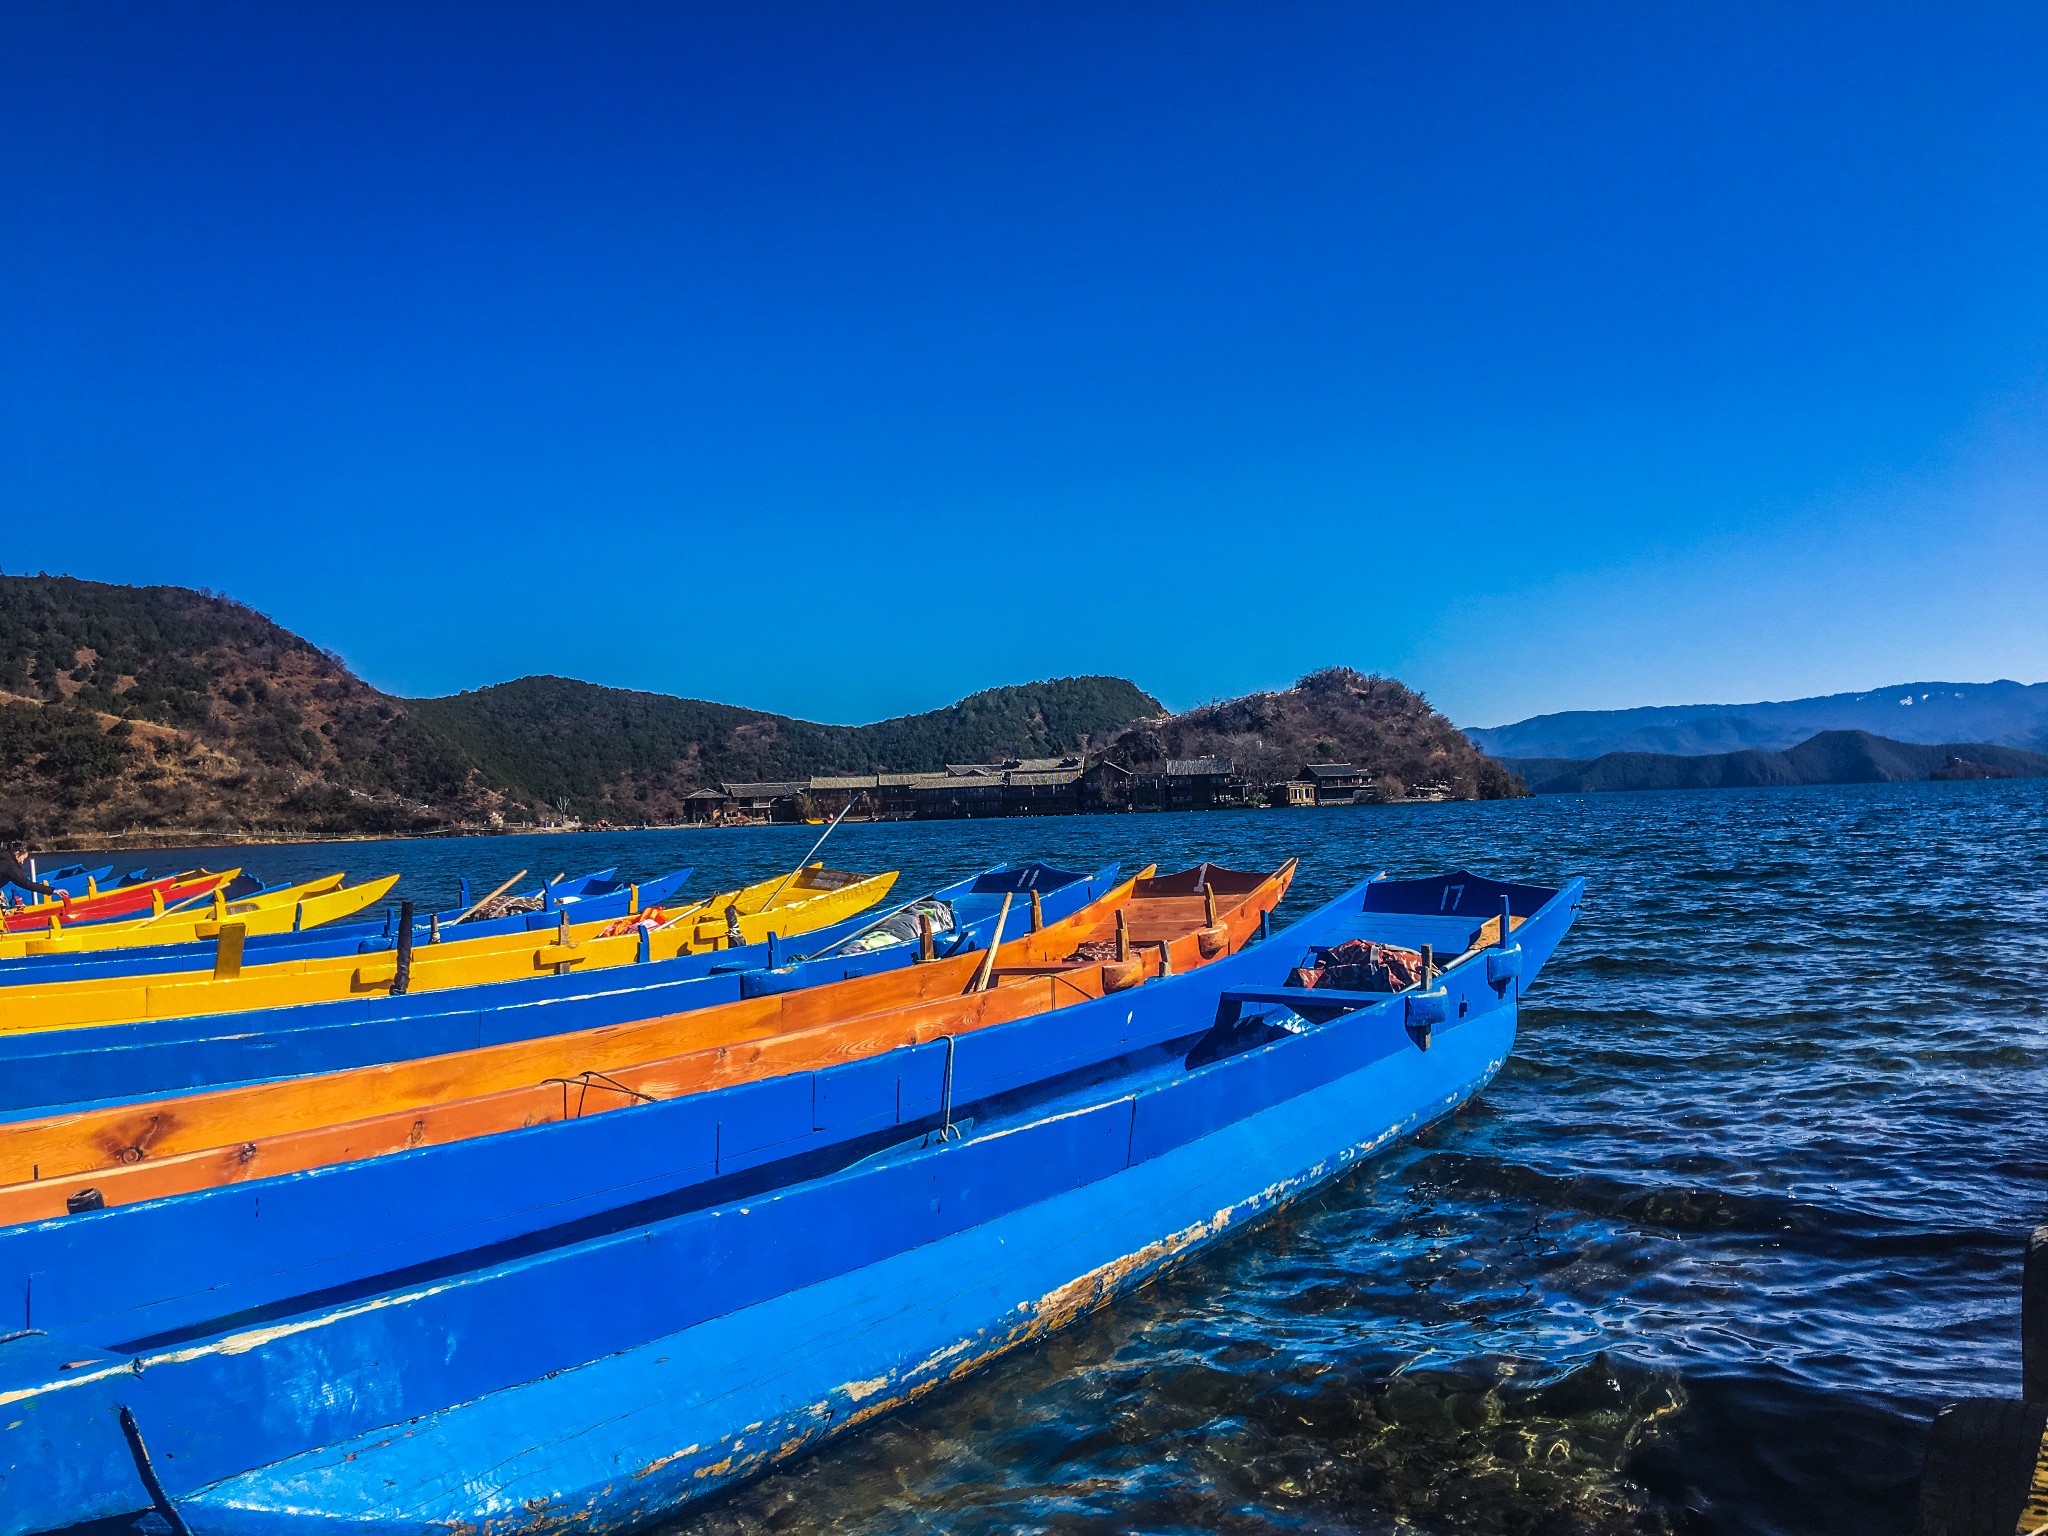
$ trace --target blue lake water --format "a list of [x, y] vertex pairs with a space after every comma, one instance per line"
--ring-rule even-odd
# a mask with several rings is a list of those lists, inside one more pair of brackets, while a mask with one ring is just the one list
[[[1515, 879], [1589, 878], [1584, 915], [1529, 997], [1516, 1055], [1490, 1090], [1451, 1121], [1053, 1339], [696, 1512], [676, 1529], [719, 1536], [826, 1528], [844, 1532], [1909, 1532], [1926, 1417], [1951, 1396], [2017, 1391], [2019, 1247], [2048, 1198], [2048, 781], [1541, 798], [1509, 804], [843, 826], [826, 848], [842, 868], [902, 868], [905, 896], [1002, 858], [1269, 866], [1301, 856], [1294, 911], [1377, 869], [1404, 876], [1460, 865]], [[768, 828], [244, 849], [216, 855], [271, 877], [404, 871], [403, 895], [447, 905], [462, 871], [483, 891], [522, 866], [542, 875], [615, 864], [638, 876], [692, 863], [698, 894], [787, 867], [817, 830]]]

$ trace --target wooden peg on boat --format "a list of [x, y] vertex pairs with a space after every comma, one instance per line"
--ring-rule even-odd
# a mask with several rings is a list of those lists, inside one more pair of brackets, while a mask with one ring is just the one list
[[934, 933], [930, 913], [921, 911], [918, 916], [919, 930], [919, 962], [928, 962], [935, 959], [935, 948]]
[[1128, 916], [1126, 909], [1119, 908], [1116, 914], [1116, 959], [1120, 962], [1127, 962], [1130, 958], [1130, 946]]
[[395, 972], [391, 988], [391, 996], [404, 996], [408, 992], [413, 955], [414, 905], [410, 900], [400, 903]]
[[216, 950], [213, 974], [215, 980], [233, 979], [240, 976], [246, 927], [244, 923], [227, 923], [220, 927], [216, 941]]
[[1030, 914], [1031, 932], [1035, 934], [1043, 930], [1043, 921], [1041, 897], [1039, 890], [1034, 889], [1030, 890]]
[[1203, 892], [1204, 900], [1205, 927], [1213, 928], [1217, 926], [1217, 907], [1213, 888], [1205, 884]]

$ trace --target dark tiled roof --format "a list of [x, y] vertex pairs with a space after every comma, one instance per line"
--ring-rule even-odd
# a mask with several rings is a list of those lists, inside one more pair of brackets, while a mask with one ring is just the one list
[[1235, 766], [1230, 759], [1213, 756], [1192, 759], [1168, 760], [1165, 771], [1170, 776], [1229, 775]]
[[974, 778], [936, 775], [911, 787], [918, 795], [947, 795], [980, 797], [999, 796], [1004, 788], [1001, 778]]

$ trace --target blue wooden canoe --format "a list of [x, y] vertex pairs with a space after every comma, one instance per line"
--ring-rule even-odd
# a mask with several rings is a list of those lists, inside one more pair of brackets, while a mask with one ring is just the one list
[[[1520, 997], [1572, 922], [1582, 889], [1507, 885], [1464, 874], [1359, 886], [1270, 940], [1197, 971], [1065, 1009], [856, 1063], [413, 1154], [16, 1229], [115, 1235], [93, 1264], [87, 1239], [44, 1251], [32, 1279], [0, 1243], [29, 1331], [0, 1337], [0, 1536], [159, 1512], [194, 1533], [623, 1531], [645, 1524], [1044, 1334], [1449, 1111], [1488, 1081], [1512, 1049]], [[1285, 984], [1296, 967], [1352, 937], [1434, 946], [1462, 959], [1428, 986], [1395, 993], [1311, 991]], [[1503, 902], [1520, 922], [1489, 947], [1466, 947]], [[149, 1304], [134, 1307], [136, 1268], [152, 1269]]]
[[359, 1067], [654, 1017], [768, 992], [799, 989], [907, 965], [916, 914], [933, 914], [942, 955], [986, 945], [1004, 897], [1038, 891], [1046, 922], [1057, 921], [1104, 896], [1116, 883], [1117, 865], [1088, 874], [1036, 863], [998, 865], [877, 916], [862, 914], [798, 940], [802, 957], [776, 940], [584, 976], [545, 976], [396, 997], [357, 998], [245, 1013], [0, 1035], [0, 1121], [86, 1104], [150, 1098], [229, 1084]]
[[[553, 926], [566, 909], [578, 923], [625, 915], [635, 898], [644, 906], [658, 905], [684, 886], [693, 871], [687, 868], [641, 883], [620, 880], [612, 869], [547, 884], [522, 894], [523, 900], [541, 902], [541, 910], [455, 924], [468, 903], [415, 920], [415, 942], [426, 943], [437, 932], [447, 939], [512, 934]], [[203, 940], [95, 951], [74, 955], [36, 955], [0, 960], [0, 987], [211, 969], [215, 965], [217, 941]], [[255, 964], [290, 959], [312, 959], [392, 949], [396, 943], [396, 907], [381, 919], [331, 924], [308, 930], [249, 936], [243, 942], [244, 963]]]
[[146, 870], [138, 868], [130, 871], [118, 880], [112, 880], [113, 865], [89, 868], [81, 864], [71, 864], [48, 871], [36, 869], [35, 876], [39, 881], [75, 898], [85, 896], [95, 885], [102, 890], [136, 883], [146, 877]]

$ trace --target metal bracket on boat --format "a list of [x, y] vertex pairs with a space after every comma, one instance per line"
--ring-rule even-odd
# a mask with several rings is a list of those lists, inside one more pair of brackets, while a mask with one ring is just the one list
[[940, 1116], [941, 1124], [936, 1134], [938, 1141], [943, 1142], [961, 1137], [965, 1134], [954, 1125], [952, 1117], [955, 1059], [957, 1042], [955, 1036], [949, 1034], [944, 1037], [946, 1052], [943, 1073]]
[[1438, 987], [1428, 991], [1411, 991], [1405, 995], [1404, 1021], [1409, 1034], [1421, 1050], [1427, 1051], [1430, 1047], [1434, 1028], [1446, 1022], [1448, 1017], [1448, 996], [1446, 988]]
[[1520, 944], [1509, 947], [1489, 949], [1486, 953], [1486, 980], [1498, 992], [1504, 992], [1509, 984], [1520, 977], [1523, 954]]
[[168, 1526], [172, 1536], [190, 1536], [189, 1528], [167, 1493], [154, 1467], [132, 1410], [124, 1404], [119, 1411], [119, 1421], [139, 1478], [157, 1514]]

